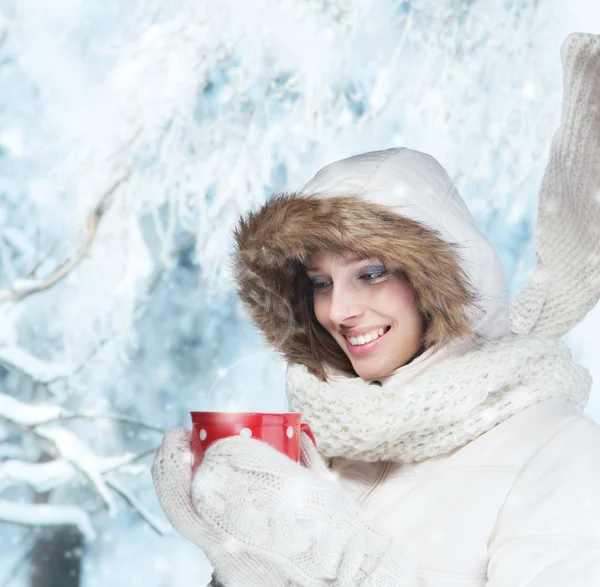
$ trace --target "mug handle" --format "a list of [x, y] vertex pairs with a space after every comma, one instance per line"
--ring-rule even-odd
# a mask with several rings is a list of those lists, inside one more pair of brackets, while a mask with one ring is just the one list
[[307, 434], [315, 447], [317, 445], [315, 437], [308, 423], [302, 422], [300, 426], [301, 433], [303, 432]]

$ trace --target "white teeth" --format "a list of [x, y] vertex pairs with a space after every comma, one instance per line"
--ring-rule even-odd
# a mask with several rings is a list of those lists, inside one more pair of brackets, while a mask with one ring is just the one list
[[384, 334], [384, 328], [380, 328], [379, 331], [375, 331], [367, 333], [364, 335], [360, 335], [357, 337], [353, 336], [347, 337], [348, 341], [355, 346], [360, 346], [372, 341], [378, 338]]

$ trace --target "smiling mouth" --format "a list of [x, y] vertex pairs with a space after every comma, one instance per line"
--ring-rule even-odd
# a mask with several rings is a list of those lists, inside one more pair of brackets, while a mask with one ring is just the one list
[[359, 338], [357, 337], [348, 337], [343, 335], [348, 345], [354, 349], [358, 349], [367, 348], [374, 344], [384, 337], [391, 330], [391, 326], [386, 326], [383, 333], [376, 338], [368, 342], [365, 342], [361, 344], [353, 344], [348, 338]]

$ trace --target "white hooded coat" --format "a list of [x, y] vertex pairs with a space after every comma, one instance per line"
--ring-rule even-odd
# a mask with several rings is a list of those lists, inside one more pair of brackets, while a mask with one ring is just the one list
[[[330, 463], [344, 489], [356, 499], [375, 528], [392, 539], [415, 565], [424, 587], [595, 587], [600, 585], [600, 427], [581, 411], [563, 399], [553, 399], [530, 406], [464, 446], [446, 454], [415, 463], [383, 461], [372, 463], [335, 456]], [[436, 230], [445, 240], [459, 244], [464, 269], [480, 295], [484, 312], [475, 326], [478, 332], [491, 341], [509, 334], [509, 312], [504, 275], [495, 251], [479, 231], [446, 173], [432, 157], [403, 148], [358, 155], [326, 166], [302, 189], [303, 193], [325, 198], [354, 192]], [[567, 87], [562, 126], [555, 140], [540, 198], [540, 209], [555, 196], [580, 198], [570, 214], [579, 214], [585, 205], [598, 222], [598, 206], [584, 202], [600, 190], [600, 122], [596, 106], [600, 101], [600, 41], [595, 37], [592, 76], [589, 70], [569, 68], [570, 51], [582, 53], [582, 45], [571, 40], [563, 49]], [[466, 347], [459, 342], [454, 347], [426, 355], [381, 380], [384, 385], [412, 380], [418, 373], [452, 354], [465, 352]], [[515, 330], [524, 322], [534, 331], [535, 319], [522, 317], [532, 305], [527, 299], [534, 288], [539, 304], [532, 312], [542, 316], [543, 294], [540, 278], [521, 294], [521, 315], [512, 321]], [[563, 291], [565, 304], [581, 305], [580, 298], [586, 297], [587, 310], [596, 300], [598, 294], [571, 280], [571, 292]], [[578, 257], [570, 257], [580, 276], [598, 266], [590, 264], [582, 248]], [[565, 236], [567, 248], [580, 237], [582, 243], [599, 234], [597, 224], [584, 234]], [[558, 270], [546, 262], [545, 274], [560, 272], [560, 252], [550, 257], [547, 249], [539, 256], [556, 261]], [[333, 386], [346, 377], [329, 368]], [[577, 169], [578, 162], [593, 160], [597, 168]], [[575, 118], [573, 104], [577, 104], [585, 116]], [[562, 160], [562, 169], [557, 169], [557, 158]], [[587, 183], [575, 174], [586, 174]], [[574, 77], [582, 86], [574, 87]], [[577, 225], [577, 219], [564, 224]]]

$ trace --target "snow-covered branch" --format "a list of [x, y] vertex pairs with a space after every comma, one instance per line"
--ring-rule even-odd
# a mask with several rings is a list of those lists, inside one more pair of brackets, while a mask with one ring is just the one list
[[[25, 485], [37, 492], [46, 492], [69, 483], [77, 477], [78, 468], [65, 459], [61, 458], [44, 463], [34, 463], [13, 459], [0, 464], [0, 493], [7, 488], [16, 485]], [[103, 477], [121, 470], [125, 470], [134, 462], [155, 452], [157, 447], [135, 454], [130, 454], [117, 457], [97, 457], [98, 472], [102, 477], [107, 486], [120, 495], [133, 510], [157, 533], [164, 535], [170, 532], [170, 527], [155, 516], [136, 498], [134, 494], [113, 477]], [[10, 508], [8, 501], [0, 502], [0, 520], [16, 524], [36, 526], [34, 522], [36, 514], [46, 514], [47, 510], [41, 509], [15, 508], [12, 517], [2, 518], [2, 511]], [[68, 517], [81, 529], [80, 525], [88, 514], [77, 508], [65, 509], [55, 510], [50, 518], [45, 518], [39, 525], [56, 525], [51, 520], [56, 520], [57, 516]], [[83, 532], [89, 537], [89, 533]]]
[[0, 12], [0, 49], [1, 51], [3, 45], [6, 40], [8, 35], [9, 27], [7, 19]]
[[0, 362], [18, 370], [30, 377], [33, 381], [43, 383], [49, 383], [61, 377], [66, 377], [70, 374], [71, 370], [67, 364], [45, 361], [35, 356], [20, 346], [6, 346], [0, 348]]
[[24, 403], [4, 393], [0, 393], [0, 417], [18, 425], [30, 427], [53, 420], [62, 415], [64, 411], [62, 407], [57, 405], [49, 405]]
[[133, 493], [116, 480], [111, 478], [106, 481], [107, 485], [117, 492], [142, 519], [155, 531], [162, 536], [172, 532], [171, 527], [155, 516], [141, 503]]
[[15, 302], [23, 299], [33, 294], [47, 290], [66, 277], [74, 268], [78, 266], [88, 253], [97, 232], [99, 224], [111, 202], [113, 195], [120, 186], [129, 179], [132, 171], [129, 167], [111, 186], [101, 197], [88, 218], [86, 239], [78, 248], [71, 257], [60, 265], [43, 281], [23, 280], [14, 285], [11, 289], [0, 291], [0, 304], [8, 302]]
[[34, 404], [21, 402], [9, 395], [0, 393], [0, 417], [18, 425], [29, 427], [44, 425], [65, 421], [81, 419], [92, 420], [110, 420], [133, 425], [163, 434], [167, 431], [164, 429], [121, 414], [85, 412], [77, 413], [72, 413], [58, 405], [48, 404]]
[[81, 508], [72, 506], [22, 503], [4, 500], [0, 500], [0, 522], [35, 527], [75, 526], [89, 540], [93, 540], [96, 534], [88, 514]]
[[97, 492], [108, 509], [109, 515], [114, 516], [116, 512], [116, 506], [112, 496], [107, 487], [101, 473], [99, 459], [87, 444], [70, 431], [59, 426], [37, 426], [34, 433], [52, 442], [58, 454], [78, 469], [90, 482]]
[[63, 459], [58, 459], [42, 463], [32, 463], [15, 459], [11, 459], [0, 463], [0, 492], [11, 486], [22, 484], [26, 485], [37, 492], [45, 492], [70, 482], [76, 475], [76, 469], [72, 464]]
[[45, 425], [53, 422], [83, 419], [90, 420], [110, 420], [133, 425], [137, 427], [153, 431], [158, 433], [165, 434], [166, 430], [157, 426], [151, 425], [137, 419], [117, 414], [104, 413], [82, 412], [83, 413], [71, 414], [65, 413], [57, 416], [44, 422]]
[[[19, 426], [23, 427], [39, 438], [50, 443], [57, 458], [49, 463], [29, 463], [16, 460], [12, 460], [0, 465], [0, 492], [4, 487], [20, 481], [39, 491], [52, 489], [70, 482], [79, 470], [95, 489], [112, 516], [116, 515], [116, 506], [103, 475], [133, 461], [148, 453], [128, 454], [117, 457], [100, 457], [81, 439], [69, 430], [51, 423], [64, 419], [81, 418], [85, 415], [70, 415], [59, 406], [25, 404], [5, 394], [0, 394], [0, 416]], [[90, 417], [106, 417], [138, 425], [145, 425], [134, 419], [107, 414], [91, 414]], [[163, 434], [163, 429], [147, 426]]]
[[[21, 484], [27, 486], [37, 492], [45, 492], [67, 484], [74, 480], [78, 472], [77, 467], [64, 458], [60, 457], [51, 461], [40, 463], [34, 463], [16, 459], [10, 459], [0, 463], [0, 492], [9, 487]], [[128, 472], [132, 463], [155, 452], [157, 447], [136, 453], [131, 453], [114, 457], [96, 457], [98, 471], [102, 476], [119, 471]], [[132, 471], [137, 474], [139, 470]]]

